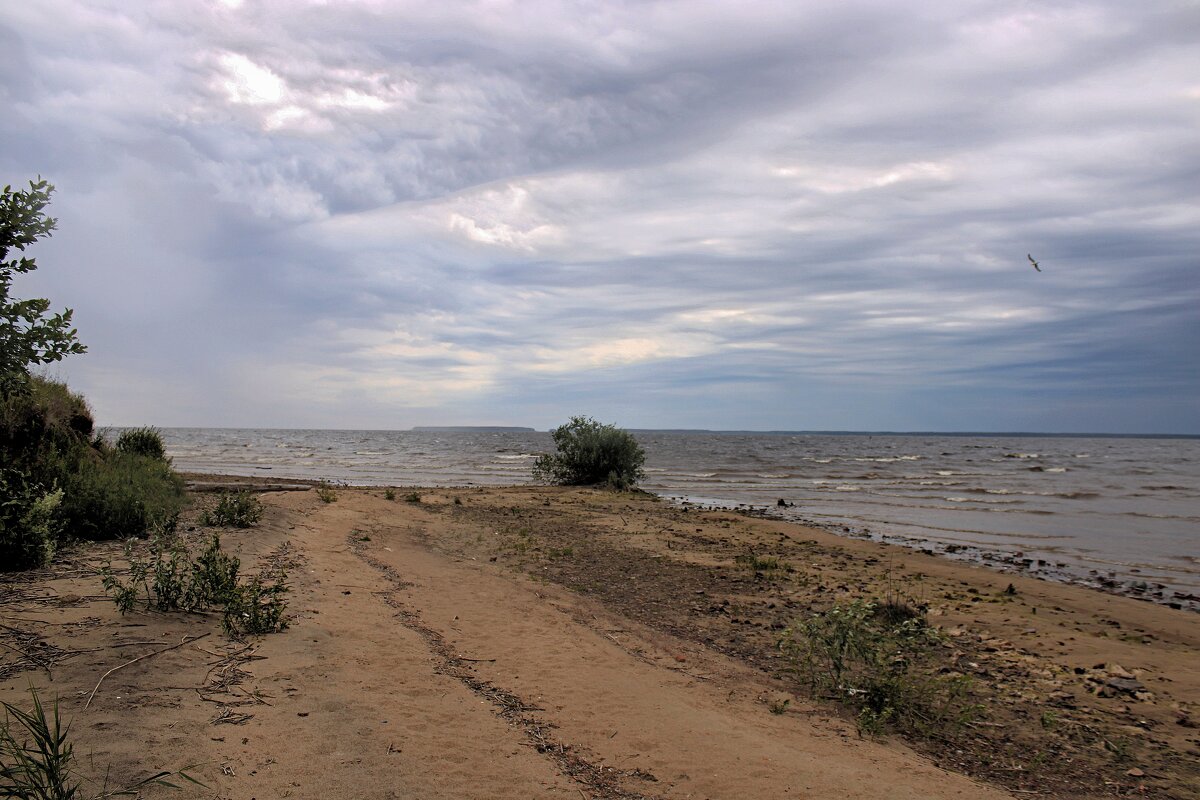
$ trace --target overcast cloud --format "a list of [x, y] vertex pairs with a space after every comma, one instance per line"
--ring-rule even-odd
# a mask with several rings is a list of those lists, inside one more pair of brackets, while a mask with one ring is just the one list
[[34, 250], [42, 269], [16, 282], [16, 293], [71, 306], [88, 352], [58, 369], [109, 424], [373, 428], [482, 423], [551, 426], [578, 412], [632, 427], [1200, 432], [1200, 8], [1193, 2], [561, 2], [88, 2], [41, 0], [0, 9], [0, 181], [16, 184], [41, 173], [56, 185], [57, 234]]

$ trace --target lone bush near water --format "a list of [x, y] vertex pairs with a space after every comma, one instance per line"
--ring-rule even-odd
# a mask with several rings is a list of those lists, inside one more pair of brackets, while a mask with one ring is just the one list
[[532, 467], [535, 480], [560, 485], [603, 485], [620, 490], [632, 488], [643, 478], [644, 451], [631, 434], [612, 425], [600, 423], [588, 417], [577, 416], [551, 432], [557, 452], [540, 456]]

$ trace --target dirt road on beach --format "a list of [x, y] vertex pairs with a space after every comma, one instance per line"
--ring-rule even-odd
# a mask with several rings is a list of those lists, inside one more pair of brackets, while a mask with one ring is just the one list
[[[6, 585], [5, 623], [37, 633], [45, 668], [0, 672], [0, 698], [18, 703], [30, 684], [60, 700], [85, 771], [119, 785], [154, 770], [187, 767], [207, 788], [155, 789], [147, 796], [251, 798], [995, 798], [1014, 796], [938, 766], [897, 741], [860, 738], [852, 722], [790, 694], [765, 670], [695, 640], [643, 622], [602, 599], [539, 576], [537, 562], [513, 569], [524, 534], [509, 537], [469, 516], [473, 495], [463, 493], [464, 514], [449, 513], [452, 492], [417, 503], [385, 500], [379, 491], [343, 490], [336, 502], [324, 503], [311, 490], [264, 495], [269, 514], [258, 529], [222, 532], [224, 543], [239, 553], [248, 572], [266, 562], [289, 569], [291, 625], [286, 631], [245, 643], [226, 640], [214, 618], [141, 613], [120, 617], [100, 594], [93, 566], [118, 552], [116, 546], [82, 555], [39, 579]], [[204, 638], [115, 671], [95, 689], [101, 674], [138, 656], [207, 633]]]

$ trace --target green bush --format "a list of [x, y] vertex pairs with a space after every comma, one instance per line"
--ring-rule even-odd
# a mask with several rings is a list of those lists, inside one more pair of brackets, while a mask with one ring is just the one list
[[247, 491], [240, 491], [235, 493], [223, 493], [215, 508], [204, 513], [201, 518], [201, 524], [208, 526], [217, 526], [241, 528], [248, 528], [257, 525], [265, 511], [263, 504], [256, 496]]
[[62, 485], [81, 460], [95, 455], [91, 447], [92, 417], [84, 398], [70, 392], [64, 384], [34, 376], [23, 382], [20, 389], [0, 398], [0, 493], [0, 570], [12, 570], [36, 567], [46, 563], [56, 550], [65, 526], [62, 504], [63, 496]]
[[82, 459], [76, 472], [65, 477], [61, 512], [66, 534], [79, 539], [96, 540], [145, 536], [157, 527], [172, 528], [185, 501], [183, 482], [165, 461], [115, 450], [105, 455]]
[[167, 461], [163, 440], [160, 431], [153, 427], [142, 427], [123, 431], [116, 441], [116, 449], [119, 452]]
[[14, 190], [6, 185], [0, 192], [0, 398], [23, 389], [30, 377], [30, 367], [59, 361], [66, 355], [85, 353], [87, 349], [77, 341], [77, 331], [71, 327], [72, 311], [68, 309], [48, 316], [50, 301], [44, 298], [18, 299], [12, 296], [10, 290], [14, 275], [32, 272], [38, 268], [36, 261], [25, 254], [26, 249], [40, 239], [49, 237], [57, 222], [44, 213], [54, 188], [41, 178], [30, 182], [28, 190]]
[[0, 469], [0, 565], [12, 570], [35, 568], [48, 562], [57, 548], [59, 524], [55, 513], [62, 499], [62, 490], [44, 492], [29, 483], [21, 474], [11, 470]]
[[897, 614], [894, 605], [857, 600], [837, 604], [824, 613], [799, 621], [785, 631], [778, 646], [815, 696], [835, 700], [855, 711], [860, 730], [877, 734], [891, 727], [920, 736], [967, 721], [977, 709], [968, 701], [969, 680], [962, 676], [941, 675], [938, 654], [943, 640], [937, 630], [928, 626], [922, 615]]
[[203, 552], [193, 559], [182, 541], [170, 535], [158, 537], [151, 548], [152, 561], [136, 555], [132, 541], [126, 550], [127, 578], [123, 581], [109, 565], [103, 569], [103, 586], [122, 614], [135, 610], [141, 597], [147, 610], [196, 612], [214, 608], [223, 608], [223, 628], [228, 635], [236, 637], [246, 634], [264, 634], [280, 631], [288, 626], [285, 618], [287, 586], [282, 572], [269, 583], [263, 575], [251, 577], [243, 583], [239, 578], [240, 560], [221, 549], [220, 538], [214, 534]]
[[612, 425], [600, 423], [590, 418], [578, 416], [551, 432], [557, 452], [540, 456], [534, 464], [533, 475], [536, 480], [561, 485], [602, 485], [621, 490], [632, 488], [643, 476], [644, 452], [631, 434]]
[[223, 625], [225, 631], [229, 636], [238, 637], [246, 634], [259, 635], [277, 632], [287, 628], [287, 623], [283, 616], [286, 609], [285, 593], [289, 590], [282, 577], [269, 584], [260, 576], [254, 576], [244, 585], [238, 586], [225, 605]]

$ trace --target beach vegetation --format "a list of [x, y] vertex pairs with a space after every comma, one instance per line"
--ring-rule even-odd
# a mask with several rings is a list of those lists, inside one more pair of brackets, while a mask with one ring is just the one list
[[93, 541], [132, 537], [144, 538], [156, 529], [172, 530], [186, 499], [182, 479], [163, 460], [114, 450], [102, 455], [80, 458], [74, 469], [62, 476], [63, 497], [61, 507], [66, 530], [74, 538]]
[[332, 485], [323, 481], [316, 486], [316, 492], [319, 499], [324, 503], [331, 503], [336, 502], [338, 498], [338, 494]]
[[28, 247], [51, 234], [57, 223], [45, 213], [54, 188], [40, 178], [21, 191], [6, 185], [0, 193], [0, 570], [20, 570], [44, 565], [63, 544], [73, 539], [103, 539], [146, 535], [152, 528], [172, 525], [183, 503], [182, 483], [166, 463], [157, 431], [146, 428], [124, 434], [115, 449], [95, 434], [93, 417], [86, 401], [63, 383], [31, 373], [31, 369], [86, 351], [71, 324], [71, 309], [50, 315], [48, 299], [19, 300], [11, 295], [13, 277], [37, 270], [37, 262], [25, 254]]
[[644, 476], [645, 452], [629, 432], [587, 417], [577, 416], [550, 432], [556, 448], [554, 453], [543, 454], [534, 462], [533, 475], [536, 480], [550, 484], [577, 486], [602, 486], [619, 490], [632, 489]]
[[164, 461], [168, 460], [165, 452], [165, 448], [161, 433], [156, 427], [140, 427], [123, 431], [119, 435], [115, 446], [117, 451]]
[[0, 398], [0, 570], [28, 569], [46, 564], [61, 545], [73, 539], [97, 540], [147, 535], [153, 528], [172, 525], [184, 503], [183, 483], [163, 459], [108, 447], [102, 438], [95, 436], [93, 418], [85, 400], [62, 383], [38, 376], [30, 376], [21, 391]]
[[792, 564], [775, 556], [759, 556], [752, 552], [748, 552], [735, 557], [735, 562], [755, 574], [763, 574], [768, 577], [772, 577], [781, 572], [786, 573], [793, 572], [794, 568]]
[[864, 733], [879, 734], [891, 729], [920, 736], [968, 722], [978, 709], [970, 700], [970, 681], [965, 676], [939, 673], [936, 655], [943, 645], [941, 633], [927, 624], [923, 614], [899, 620], [879, 603], [858, 599], [841, 603], [797, 622], [785, 630], [778, 645], [791, 667], [815, 697], [833, 700], [855, 712], [857, 725]]
[[422, 501], [421, 495], [417, 492], [413, 491], [406, 494], [404, 498], [405, 502], [417, 504], [421, 503]]
[[259, 575], [243, 580], [240, 576], [240, 559], [222, 549], [219, 536], [210, 537], [203, 551], [193, 558], [184, 542], [172, 534], [162, 534], [152, 543], [148, 554], [139, 554], [133, 541], [127, 544], [125, 556], [128, 566], [119, 572], [107, 564], [102, 571], [104, 589], [122, 614], [131, 613], [141, 604], [146, 610], [198, 612], [219, 608], [223, 613], [223, 629], [232, 637], [275, 632], [285, 628], [286, 595], [289, 590], [285, 574]]
[[384, 492], [384, 498], [389, 501], [394, 501], [397, 497], [395, 490], [391, 488], [387, 488]]
[[247, 491], [223, 493], [215, 507], [205, 512], [200, 519], [202, 525], [216, 527], [249, 528], [259, 524], [266, 508], [258, 497]]

